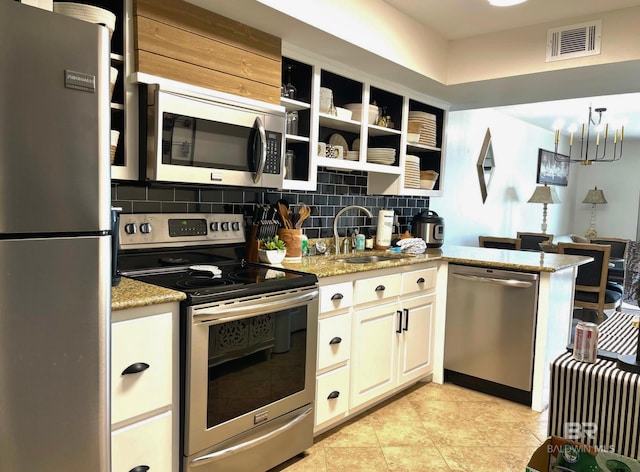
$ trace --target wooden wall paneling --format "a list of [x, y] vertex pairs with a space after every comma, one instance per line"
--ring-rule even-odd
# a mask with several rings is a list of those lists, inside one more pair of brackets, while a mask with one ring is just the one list
[[180, 0], [134, 0], [134, 10], [136, 70], [141, 72], [272, 103], [280, 104], [281, 66], [281, 39]]

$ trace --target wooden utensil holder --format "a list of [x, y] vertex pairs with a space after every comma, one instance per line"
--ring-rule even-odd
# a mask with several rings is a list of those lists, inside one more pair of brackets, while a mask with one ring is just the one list
[[285, 261], [300, 261], [302, 254], [302, 229], [290, 229], [280, 228], [278, 231], [278, 237], [286, 243], [286, 254]]

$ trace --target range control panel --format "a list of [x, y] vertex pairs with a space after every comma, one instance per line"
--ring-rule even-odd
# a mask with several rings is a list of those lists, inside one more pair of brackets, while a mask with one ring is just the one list
[[121, 249], [164, 248], [203, 245], [241, 243], [245, 243], [245, 236], [243, 216], [238, 214], [120, 214], [119, 241]]

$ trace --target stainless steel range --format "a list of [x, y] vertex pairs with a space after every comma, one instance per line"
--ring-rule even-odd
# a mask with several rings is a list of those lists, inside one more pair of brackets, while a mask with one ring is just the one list
[[265, 471], [310, 447], [313, 441], [313, 408], [317, 335], [318, 297], [317, 278], [313, 275], [244, 261], [245, 234], [242, 216], [227, 214], [135, 214], [121, 216], [119, 267], [124, 276], [184, 292], [188, 295], [181, 308], [181, 406], [182, 470], [195, 472], [244, 471]]

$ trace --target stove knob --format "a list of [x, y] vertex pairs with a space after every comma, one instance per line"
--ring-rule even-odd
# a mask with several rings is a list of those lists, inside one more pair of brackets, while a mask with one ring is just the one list
[[221, 227], [222, 231], [229, 231], [229, 222], [222, 222]]
[[129, 223], [125, 225], [124, 228], [125, 233], [130, 235], [132, 234], [136, 234], [137, 230], [136, 224], [134, 223]]
[[212, 222], [210, 225], [211, 232], [212, 231], [218, 231], [219, 229], [219, 223], [217, 222]]
[[234, 231], [238, 231], [240, 230], [240, 226], [239, 222], [233, 222], [232, 225], [232, 230]]
[[140, 225], [140, 229], [141, 233], [148, 234], [152, 232], [152, 227], [150, 223], [143, 223]]

